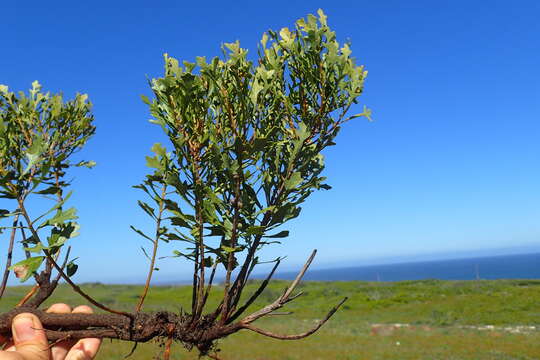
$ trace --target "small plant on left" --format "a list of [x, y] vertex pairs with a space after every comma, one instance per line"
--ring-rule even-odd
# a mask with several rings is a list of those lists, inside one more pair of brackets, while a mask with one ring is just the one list
[[[0, 298], [4, 293], [11, 269], [22, 283], [33, 276], [36, 284], [18, 305], [27, 308], [38, 308], [54, 291], [61, 277], [70, 284], [70, 277], [76, 272], [77, 266], [70, 256], [69, 240], [78, 234], [76, 209], [67, 205], [72, 192], [68, 190], [70, 184], [65, 177], [71, 167], [92, 167], [95, 163], [91, 161], [72, 162], [72, 155], [81, 150], [95, 131], [91, 110], [92, 106], [86, 94], [77, 94], [73, 100], [65, 101], [62, 95], [43, 92], [40, 84], [35, 80], [29, 92], [11, 92], [7, 86], [0, 84], [0, 197], [6, 209], [0, 209], [1, 232], [8, 234], [9, 242], [5, 267], [0, 287]], [[13, 250], [17, 239], [22, 245], [21, 255], [24, 259], [12, 264]], [[34, 206], [39, 197], [47, 199], [49, 203], [43, 213], [31, 213], [42, 206]]]

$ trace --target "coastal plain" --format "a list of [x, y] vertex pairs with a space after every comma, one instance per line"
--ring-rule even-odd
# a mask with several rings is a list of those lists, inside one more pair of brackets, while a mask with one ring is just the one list
[[[225, 360], [294, 360], [298, 359], [375, 360], [383, 359], [410, 360], [426, 359], [441, 360], [525, 360], [540, 359], [540, 280], [482, 280], [462, 281], [418, 280], [395, 282], [324, 282], [306, 281], [297, 288], [305, 293], [282, 310], [293, 314], [268, 317], [258, 322], [257, 326], [277, 333], [288, 334], [302, 332], [311, 327], [345, 296], [349, 299], [324, 327], [307, 339], [296, 341], [279, 341], [246, 331], [235, 334], [219, 342], [219, 356]], [[94, 283], [82, 285], [83, 289], [101, 302], [116, 309], [133, 311], [143, 286], [132, 285], [108, 285]], [[145, 304], [144, 311], [167, 310], [177, 312], [190, 308], [191, 286], [157, 286], [152, 288]], [[118, 341], [105, 340], [97, 359], [121, 359], [131, 351], [131, 344]], [[272, 282], [248, 311], [254, 311], [271, 302], [280, 295], [289, 282], [278, 280]], [[45, 306], [58, 302], [81, 304], [86, 302], [66, 285], [61, 285]], [[8, 288], [0, 306], [2, 313], [12, 308], [28, 290], [29, 286], [14, 286]], [[135, 360], [158, 358], [164, 347], [158, 343], [139, 344], [137, 351], [129, 358]], [[181, 344], [174, 344], [171, 359], [198, 359], [197, 352], [185, 350]], [[215, 307], [224, 288], [215, 286], [208, 303], [209, 308]], [[245, 290], [246, 297], [256, 290], [260, 281], [251, 281]]]

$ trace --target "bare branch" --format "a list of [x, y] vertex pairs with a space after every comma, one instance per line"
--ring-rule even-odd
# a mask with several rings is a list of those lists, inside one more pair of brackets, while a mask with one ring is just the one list
[[26, 304], [31, 297], [38, 291], [39, 287], [38, 283], [37, 285], [36, 283], [27, 294], [17, 303], [16, 307], [20, 307]]
[[268, 316], [285, 316], [295, 314], [292, 312], [271, 312], [273, 313], [269, 313]]
[[339, 308], [348, 298], [346, 297], [342, 300], [334, 308], [333, 307], [325, 317], [325, 318], [318, 322], [316, 326], [309, 330], [303, 333], [291, 335], [286, 335], [276, 334], [272, 332], [261, 329], [250, 324], [242, 324], [243, 329], [244, 328], [272, 338], [283, 340], [296, 340], [304, 338], [311, 335], [321, 328]]
[[[64, 270], [67, 265], [69, 258], [69, 257], [71, 250], [71, 246], [69, 246], [67, 250], [66, 254], [64, 258], [64, 261], [61, 267], [62, 270]], [[62, 274], [58, 273], [54, 281], [58, 282], [60, 279]]]
[[315, 248], [302, 269], [297, 276], [293, 282], [282, 296], [281, 299], [288, 299], [290, 295], [294, 290], [303, 277], [313, 260], [316, 255], [317, 251]]
[[240, 308], [228, 319], [227, 323], [229, 323], [233, 321], [241, 315], [262, 293], [271, 279], [275, 271], [279, 265], [280, 263], [280, 262], [279, 258], [271, 271], [267, 277], [261, 284], [259, 287], [252, 296], [248, 299], [244, 305]]
[[16, 214], [13, 223], [13, 227], [11, 231], [8, 249], [7, 252], [7, 256], [5, 268], [3, 277], [2, 282], [0, 286], [0, 298], [2, 298], [6, 287], [10, 272], [9, 268], [11, 265], [13, 250], [14, 241], [16, 233], [19, 214]]
[[[248, 253], [239, 273], [238, 274], [230, 290], [231, 296], [234, 300], [235, 303], [237, 303], [241, 296], [243, 289], [246, 285], [249, 274], [250, 268], [259, 244], [262, 238], [262, 234], [258, 234], [255, 238], [252, 245], [248, 251]], [[264, 215], [261, 221], [260, 226], [264, 227], [269, 223], [272, 217], [271, 212], [267, 211]]]
[[218, 263], [219, 262], [215, 261], [212, 267], [212, 270], [206, 290], [202, 301], [201, 310], [202, 312], [202, 307], [203, 309], [205, 305], [211, 289], [215, 275]]
[[302, 278], [309, 267], [314, 258], [316, 254], [316, 250], [314, 250], [301, 270], [295, 279], [282, 295], [272, 303], [244, 318], [241, 322], [243, 324], [248, 324], [276, 310], [280, 308], [288, 302], [292, 301], [297, 297], [301, 295], [302, 293], [296, 295], [291, 298], [291, 294], [294, 290]]

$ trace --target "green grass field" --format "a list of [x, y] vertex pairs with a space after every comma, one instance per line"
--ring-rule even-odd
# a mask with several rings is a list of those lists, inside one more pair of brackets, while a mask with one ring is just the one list
[[[540, 359], [540, 280], [454, 281], [427, 280], [390, 283], [382, 282], [306, 282], [298, 286], [306, 294], [290, 304], [286, 310], [293, 311], [293, 315], [269, 317], [256, 323], [260, 327], [282, 333], [291, 333], [304, 331], [320, 318], [345, 295], [350, 299], [321, 330], [309, 338], [298, 341], [279, 341], [245, 331], [236, 334], [220, 342], [221, 356], [224, 360], [319, 359], [376, 359], [417, 360], [421, 359], [460, 360], [519, 360]], [[142, 287], [136, 286], [89, 284], [82, 287], [101, 302], [119, 309], [132, 310]], [[146, 311], [161, 310], [178, 311], [182, 308], [190, 309], [190, 287], [154, 287], [145, 305]], [[131, 344], [115, 341], [106, 341], [97, 359], [122, 359], [130, 350]], [[286, 286], [285, 281], [274, 281], [250, 310], [254, 310], [274, 300]], [[73, 304], [86, 303], [66, 286], [61, 286], [47, 304], [62, 302]], [[10, 287], [0, 305], [2, 312], [10, 309], [27, 291], [28, 287]], [[141, 344], [131, 360], [153, 359], [163, 350], [158, 343]], [[171, 359], [197, 359], [197, 354], [183, 349], [180, 345], [176, 345]], [[222, 290], [217, 286], [209, 302], [209, 306], [214, 306]], [[245, 294], [250, 294], [258, 283], [250, 283]], [[491, 329], [479, 329], [475, 327], [493, 325]], [[409, 324], [399, 327], [390, 324]], [[530, 328], [515, 328], [525, 325]]]

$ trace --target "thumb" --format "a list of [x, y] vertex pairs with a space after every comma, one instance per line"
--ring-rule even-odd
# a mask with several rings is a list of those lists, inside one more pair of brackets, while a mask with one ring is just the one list
[[16, 352], [20, 354], [24, 360], [50, 360], [50, 351], [45, 333], [41, 322], [37, 316], [29, 313], [21, 313], [14, 318], [12, 324], [12, 333]]

